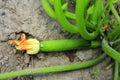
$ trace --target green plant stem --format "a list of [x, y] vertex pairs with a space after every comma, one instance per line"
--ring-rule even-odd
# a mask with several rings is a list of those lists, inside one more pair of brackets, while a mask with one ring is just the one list
[[120, 49], [120, 43], [114, 48], [118, 50]]
[[[53, 1], [49, 1], [49, 0], [41, 0], [42, 5], [45, 11], [51, 18], [56, 19], [56, 14], [52, 7], [51, 7], [50, 3], [53, 5], [54, 5], [54, 0]], [[71, 18], [71, 14], [66, 14], [66, 13], [70, 13], [68, 11], [65, 11], [66, 13], [65, 13], [66, 17], [70, 17]], [[62, 10], [64, 10], [64, 9], [66, 7], [67, 4], [66, 4], [62, 6]], [[49, 3], [49, 2], [51, 2]], [[75, 18], [73, 17], [73, 18]], [[70, 15], [70, 16], [69, 15]]]
[[[51, 18], [56, 19], [56, 13], [55, 12], [50, 5], [48, 1], [49, 0], [41, 0], [41, 2], [45, 11]], [[62, 6], [62, 10], [63, 10], [65, 16], [70, 19], [76, 20], [76, 18], [75, 14], [70, 12], [66, 10], [64, 10], [63, 6], [66, 6], [66, 4]], [[90, 23], [86, 21], [86, 24], [89, 30], [95, 30], [95, 27]]]
[[[42, 5], [45, 11], [51, 18], [56, 19], [56, 14], [52, 7], [51, 6], [48, 0], [41, 0]], [[72, 13], [66, 10], [64, 10], [67, 4], [64, 4], [62, 7], [63, 12], [64, 11], [65, 16], [71, 19], [75, 20], [76, 18], [75, 14]], [[53, 6], [54, 5], [53, 2], [55, 1], [52, 1]]]
[[95, 25], [91, 23], [86, 20], [85, 21], [86, 24], [85, 24], [88, 30], [91, 31], [91, 32], [96, 30], [96, 26]]
[[45, 11], [51, 18], [56, 19], [56, 15], [54, 11], [50, 5], [48, 0], [41, 0], [42, 5]]
[[95, 39], [98, 34], [99, 30], [99, 28], [95, 31], [93, 33], [89, 33], [86, 28], [86, 27], [85, 23], [86, 25], [85, 20], [85, 16], [84, 18], [85, 14], [84, 16], [85, 12], [85, 11], [90, 0], [86, 0], [88, 1], [87, 4], [85, 0], [77, 0], [76, 5], [76, 17], [77, 19], [76, 20], [77, 26], [79, 30], [79, 32], [83, 38], [87, 40], [91, 40]]
[[110, 33], [108, 34], [107, 38], [112, 41], [113, 41], [117, 40], [120, 36], [120, 26], [116, 26], [114, 30]]
[[119, 50], [120, 48], [120, 38], [118, 39], [112, 43], [112, 45], [115, 50]]
[[60, 24], [61, 24], [65, 31], [66, 30], [69, 32], [74, 33], [78, 33], [78, 31], [77, 27], [71, 24], [70, 23], [66, 18], [66, 16], [65, 16], [63, 11], [62, 8], [61, 0], [55, 0], [54, 2], [54, 6], [56, 14], [57, 19]]
[[120, 17], [114, 7], [112, 3], [111, 3], [110, 7], [112, 12], [119, 24], [120, 24]]
[[101, 41], [91, 41], [91, 47], [89, 48], [96, 48], [101, 46]]
[[98, 19], [102, 17], [99, 17], [102, 11], [102, 0], [95, 0], [93, 13], [91, 16], [92, 23], [93, 21], [96, 25], [98, 23]]
[[100, 47], [101, 43], [100, 41], [89, 41], [82, 39], [68, 39], [64, 40], [52, 40], [44, 41], [40, 42], [41, 47], [40, 45], [40, 51], [45, 52], [61, 51], [72, 50], [77, 49], [92, 48]]
[[[76, 15], [73, 13], [66, 10], [67, 11], [64, 11], [65, 16], [70, 19], [72, 19], [76, 21]], [[88, 29], [92, 31], [97, 29], [96, 28], [93, 24], [92, 24], [86, 20], [85, 22]]]
[[119, 37], [118, 41], [114, 41], [113, 46], [115, 50], [120, 50], [120, 39]]
[[114, 79], [112, 80], [120, 80], [118, 79], [119, 75], [119, 64], [116, 60], [115, 62], [115, 66], [114, 71]]
[[109, 46], [107, 41], [104, 39], [103, 38], [102, 44], [102, 48], [105, 53], [111, 57], [118, 62], [120, 62], [120, 53], [115, 50]]
[[68, 3], [67, 2], [62, 5], [62, 10], [65, 11], [66, 11], [68, 7]]
[[76, 18], [75, 14], [66, 10], [67, 11], [64, 11], [65, 16], [71, 19], [76, 20]]
[[47, 67], [42, 68], [30, 69], [26, 70], [14, 71], [6, 73], [0, 74], [0, 79], [4, 79], [11, 78], [19, 76], [21, 76], [33, 74], [37, 74], [50, 73], [56, 72], [69, 71], [80, 69], [89, 67], [97, 64], [103, 60], [106, 56], [105, 54], [102, 55], [94, 59], [88, 61], [75, 63], [73, 64], [65, 65], [61, 66], [57, 66]]

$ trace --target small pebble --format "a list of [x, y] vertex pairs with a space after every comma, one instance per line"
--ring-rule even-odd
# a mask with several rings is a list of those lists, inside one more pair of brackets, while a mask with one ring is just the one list
[[7, 61], [9, 59], [8, 56], [5, 56], [4, 59], [5, 60]]
[[3, 55], [0, 55], [0, 59], [4, 58], [3, 57]]
[[22, 70], [22, 67], [20, 66], [16, 66], [17, 71], [18, 70]]
[[4, 64], [6, 63], [2, 60], [0, 61], [3, 66]]
[[14, 33], [12, 33], [9, 37], [9, 39], [15, 39], [16, 38], [16, 34]]
[[45, 55], [42, 53], [40, 54], [39, 54], [36, 56], [40, 59], [45, 59]]
[[16, 53], [18, 51], [15, 49], [14, 48], [12, 53]]
[[13, 51], [10, 51], [9, 53], [10, 55], [13, 54]]

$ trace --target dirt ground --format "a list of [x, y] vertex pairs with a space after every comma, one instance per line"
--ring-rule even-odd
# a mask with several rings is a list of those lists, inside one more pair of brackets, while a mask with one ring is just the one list
[[[47, 16], [43, 9], [40, 1], [38, 0], [0, 0], [0, 73], [8, 72], [13, 71], [24, 69], [28, 69], [35, 68], [51, 66], [58, 65], [63, 65], [73, 63], [80, 61], [85, 61], [94, 58], [100, 54], [101, 54], [99, 49], [80, 50], [76, 50], [67, 52], [62, 52], [46, 53], [40, 52], [36, 55], [32, 56], [25, 53], [26, 52], [17, 51], [14, 46], [16, 45], [9, 45], [7, 41], [10, 39], [19, 39], [20, 37], [20, 33], [25, 33], [28, 37], [29, 38], [36, 38], [40, 40], [62, 39], [69, 38], [73, 38], [78, 36], [72, 34], [66, 33], [61, 30], [61, 26], [54, 20]], [[107, 70], [104, 68], [110, 64], [111, 64], [111, 59], [107, 57], [106, 59], [96, 66], [85, 69], [78, 70], [74, 71], [57, 73], [42, 74], [32, 75], [20, 77], [13, 78], [7, 80], [112, 80], [113, 74], [113, 69], [111, 68]], [[95, 72], [96, 70], [99, 71], [99, 74], [96, 74]]]

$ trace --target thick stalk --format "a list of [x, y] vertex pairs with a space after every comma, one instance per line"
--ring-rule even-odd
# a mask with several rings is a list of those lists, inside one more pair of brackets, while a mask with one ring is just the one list
[[93, 21], [96, 25], [98, 23], [98, 19], [102, 17], [99, 17], [102, 11], [102, 0], [95, 0], [94, 7], [94, 11], [92, 15], [91, 16], [92, 23]]
[[41, 0], [42, 5], [45, 11], [51, 18], [56, 19], [56, 15], [54, 11], [50, 5], [48, 0]]
[[119, 24], [120, 24], [120, 17], [117, 12], [112, 3], [111, 3], [110, 7], [112, 12]]
[[118, 62], [120, 62], [120, 53], [118, 52], [108, 45], [108, 42], [104, 39], [103, 38], [102, 44], [102, 48], [105, 53], [111, 57]]
[[94, 59], [88, 61], [76, 63], [67, 65], [59, 66], [55, 66], [42, 68], [30, 69], [26, 70], [14, 71], [6, 73], [0, 74], [0, 80], [6, 79], [9, 78], [13, 78], [14, 77], [27, 75], [34, 74], [50, 73], [56, 72], [69, 71], [80, 69], [89, 67], [97, 64], [104, 59], [106, 55], [104, 54]]
[[[66, 10], [67, 11], [64, 11], [65, 16], [70, 19], [72, 19], [76, 21], [76, 15], [73, 13]], [[94, 25], [86, 20], [85, 19], [86, 26], [88, 29], [92, 31], [96, 29], [95, 25]]]
[[77, 27], [73, 25], [69, 22], [64, 14], [63, 9], [62, 11], [62, 7], [61, 0], [55, 0], [54, 3], [55, 1], [54, 6], [55, 10], [57, 19], [59, 23], [60, 23], [64, 30], [68, 30], [66, 31], [73, 33], [78, 33], [78, 31]]
[[116, 60], [115, 62], [115, 66], [114, 71], [114, 79], [112, 80], [120, 80], [118, 79], [119, 77], [119, 64]]
[[98, 34], [99, 30], [98, 29], [94, 32], [93, 33], [89, 33], [86, 28], [86, 27], [85, 23], [86, 25], [85, 20], [85, 16], [84, 18], [85, 14], [85, 11], [90, 0], [88, 0], [88, 3], [87, 3], [83, 0], [77, 0], [76, 5], [76, 19], [77, 25], [79, 32], [84, 39], [89, 40], [95, 39]]

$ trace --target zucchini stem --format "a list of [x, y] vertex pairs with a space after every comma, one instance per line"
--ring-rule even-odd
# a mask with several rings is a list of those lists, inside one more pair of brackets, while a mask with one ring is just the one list
[[120, 62], [120, 53], [118, 52], [108, 45], [108, 42], [104, 39], [103, 38], [102, 44], [102, 48], [104, 52], [115, 60], [119, 62]]
[[0, 74], [0, 79], [4, 79], [11, 78], [19, 76], [23, 76], [33, 74], [37, 74], [50, 73], [57, 72], [70, 71], [80, 69], [89, 67], [97, 64], [103, 60], [106, 56], [107, 55], [103, 54], [102, 55], [94, 59], [88, 61], [75, 63], [67, 65], [59, 66], [46, 67], [42, 68], [30, 69], [26, 70], [14, 71], [6, 73]]
[[119, 64], [116, 60], [115, 62], [114, 73], [114, 79], [112, 80], [120, 80], [118, 79], [119, 75]]

